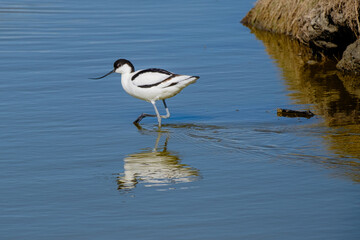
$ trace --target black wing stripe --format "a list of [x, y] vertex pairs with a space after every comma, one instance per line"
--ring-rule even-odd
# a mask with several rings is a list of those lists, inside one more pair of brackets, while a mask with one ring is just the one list
[[152, 84], [144, 85], [140, 85], [137, 87], [144, 88], [150, 88], [155, 86], [160, 85], [160, 84], [170, 80], [175, 77], [179, 75], [175, 74], [171, 74], [170, 76], [162, 81]]
[[151, 69], [147, 69], [139, 71], [139, 72], [132, 76], [131, 80], [134, 81], [139, 75], [150, 72], [155, 72], [164, 74], [168, 75], [172, 75], [172, 73], [168, 71], [161, 69], [153, 68], [149, 68]]
[[175, 82], [173, 83], [172, 83], [168, 86], [165, 88], [177, 85], [179, 82]]
[[169, 85], [164, 88], [166, 88], [177, 85], [178, 84], [183, 81], [184, 81], [188, 80], [192, 78], [196, 78], [196, 80], [200, 78], [197, 76], [190, 76], [190, 77], [178, 82], [174, 82]]

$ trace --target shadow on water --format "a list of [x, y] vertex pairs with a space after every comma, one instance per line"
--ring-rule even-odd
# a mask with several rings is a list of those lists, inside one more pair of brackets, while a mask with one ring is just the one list
[[348, 170], [346, 174], [350, 176], [355, 182], [360, 182], [360, 82], [360, 78], [355, 76], [344, 75], [336, 69], [334, 61], [323, 56], [317, 56], [308, 48], [287, 36], [251, 29], [256, 38], [262, 41], [269, 55], [276, 63], [281, 70], [287, 88], [290, 92], [289, 97], [296, 104], [306, 105], [310, 106], [311, 110], [323, 118], [323, 122], [330, 129], [320, 133], [328, 149], [337, 155], [336, 159], [333, 158], [329, 161], [323, 161], [329, 166], [335, 168], [344, 168]]
[[[127, 155], [124, 159], [124, 172], [117, 178], [118, 190], [123, 191], [130, 190], [136, 187], [137, 184], [141, 183], [148, 187], [153, 187], [166, 186], [170, 184], [185, 183], [191, 182], [199, 180], [200, 176], [199, 170], [182, 163], [180, 157], [176, 152], [168, 150], [168, 142], [171, 134], [165, 130], [160, 131], [143, 129], [140, 125], [136, 125], [141, 134], [152, 135], [157, 134], [153, 148], [148, 148], [140, 152]], [[164, 144], [159, 143], [161, 139], [164, 139]]]

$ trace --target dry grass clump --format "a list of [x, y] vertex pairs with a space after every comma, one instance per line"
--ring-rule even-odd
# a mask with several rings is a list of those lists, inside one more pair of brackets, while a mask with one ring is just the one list
[[307, 1], [297, 0], [280, 0], [276, 1], [272, 0], [258, 0], [254, 8], [249, 11], [242, 21], [243, 24], [253, 26], [262, 30], [266, 30], [289, 35], [294, 35], [299, 28], [299, 21], [300, 17], [307, 13], [309, 7]]
[[312, 16], [316, 10], [322, 14], [324, 14], [325, 20], [329, 20], [331, 24], [346, 26], [353, 32], [354, 36], [358, 37], [360, 32], [359, 15], [359, 10], [360, 0], [258, 0], [255, 6], [245, 17], [242, 21], [243, 24], [253, 26], [260, 29], [266, 30], [289, 35], [302, 40], [304, 33], [304, 25], [309, 24], [316, 25]]

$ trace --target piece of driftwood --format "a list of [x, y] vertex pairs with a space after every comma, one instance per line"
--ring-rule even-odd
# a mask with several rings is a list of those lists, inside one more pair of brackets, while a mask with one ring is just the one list
[[304, 111], [292, 110], [288, 109], [284, 109], [278, 108], [277, 111], [277, 116], [284, 117], [288, 117], [292, 118], [299, 117], [308, 118], [308, 119], [314, 116], [314, 115], [310, 110]]

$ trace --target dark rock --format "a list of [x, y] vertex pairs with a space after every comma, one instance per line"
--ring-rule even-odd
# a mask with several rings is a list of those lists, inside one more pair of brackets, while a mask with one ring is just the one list
[[347, 25], [344, 19], [343, 13], [337, 9], [331, 9], [326, 11], [323, 7], [319, 5], [313, 9], [306, 15], [302, 19], [300, 24], [301, 28], [296, 37], [302, 42], [309, 45], [310, 47], [315, 48], [331, 53], [340, 53], [344, 51], [347, 45], [354, 41], [356, 39], [354, 34], [352, 30]]
[[348, 46], [344, 52], [342, 58], [338, 63], [336, 67], [341, 70], [347, 72], [353, 72], [359, 75], [360, 71], [360, 39], [358, 39], [358, 40]]

